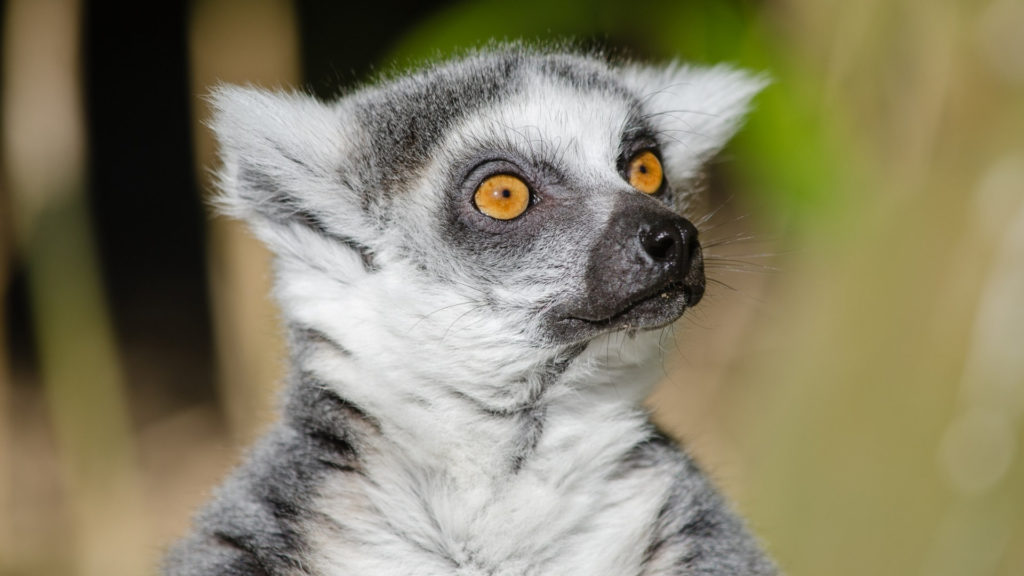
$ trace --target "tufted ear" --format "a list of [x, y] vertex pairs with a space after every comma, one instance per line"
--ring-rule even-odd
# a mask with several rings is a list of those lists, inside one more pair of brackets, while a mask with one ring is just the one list
[[724, 146], [740, 126], [754, 96], [768, 84], [767, 78], [721, 65], [712, 67], [693, 67], [673, 63], [666, 66], [627, 65], [621, 70], [624, 80], [640, 96], [643, 110], [656, 130], [664, 135], [662, 152], [670, 174], [675, 178], [686, 180], [697, 177], [701, 167]]
[[365, 239], [373, 236], [347, 163], [352, 155], [357, 128], [348, 119], [343, 104], [325, 104], [306, 94], [272, 92], [249, 87], [219, 86], [210, 96], [214, 113], [210, 125], [217, 137], [222, 165], [218, 173], [220, 193], [217, 202], [225, 213], [247, 221], [258, 236], [278, 255], [295, 253], [294, 247], [315, 237], [340, 243], [365, 255]]

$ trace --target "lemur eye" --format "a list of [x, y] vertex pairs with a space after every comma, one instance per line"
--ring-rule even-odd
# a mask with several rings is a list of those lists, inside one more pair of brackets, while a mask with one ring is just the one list
[[663, 171], [661, 163], [653, 152], [649, 151], [644, 151], [633, 157], [628, 166], [627, 175], [629, 183], [638, 190], [646, 194], [652, 194], [656, 192], [661, 188], [663, 180]]
[[530, 192], [525, 182], [514, 176], [501, 174], [489, 177], [476, 189], [474, 200], [477, 209], [487, 216], [500, 220], [511, 220], [522, 214], [529, 206]]

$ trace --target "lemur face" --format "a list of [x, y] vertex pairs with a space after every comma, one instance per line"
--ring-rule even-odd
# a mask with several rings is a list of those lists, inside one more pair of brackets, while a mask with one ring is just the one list
[[[764, 83], [732, 69], [613, 67], [598, 59], [562, 54], [543, 54], [516, 47], [455, 62], [357, 92], [331, 105], [296, 95], [279, 96], [251, 90], [224, 89], [213, 98], [219, 112], [213, 123], [222, 143], [224, 204], [247, 220], [278, 255], [278, 290], [285, 313], [301, 324], [324, 323], [328, 314], [356, 316], [349, 324], [339, 318], [336, 326], [386, 324], [390, 338], [416, 333], [425, 346], [445, 341], [454, 330], [458, 340], [538, 350], [582, 343], [606, 332], [647, 330], [670, 324], [701, 299], [704, 289], [703, 260], [696, 227], [684, 217], [692, 195], [691, 181], [734, 131], [750, 99]], [[305, 297], [306, 305], [288, 305]]]
[[[647, 329], [667, 325], [700, 300], [704, 287], [701, 252], [695, 227], [674, 210], [675, 186], [665, 177], [659, 135], [641, 112], [638, 98], [612, 83], [590, 90], [568, 85], [563, 77], [524, 77], [530, 88], [509, 96], [461, 123], [441, 146], [447, 152], [445, 161], [434, 164], [419, 193], [442, 192], [433, 220], [439, 223], [438, 239], [459, 265], [457, 280], [486, 292], [497, 308], [514, 308], [530, 317], [540, 341], [559, 343], [582, 342], [600, 333], [623, 329]], [[427, 255], [423, 264], [430, 269], [434, 259]]]

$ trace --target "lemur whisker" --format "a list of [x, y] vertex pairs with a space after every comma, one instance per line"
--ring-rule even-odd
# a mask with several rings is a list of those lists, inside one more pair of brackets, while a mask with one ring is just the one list
[[468, 315], [482, 309], [486, 307], [485, 303], [472, 308], [461, 314], [452, 321], [442, 334], [440, 341], [443, 342], [447, 337], [453, 327], [462, 319]]
[[747, 219], [751, 215], [748, 213], [742, 213], [744, 214], [739, 214], [728, 220], [723, 221], [704, 228], [701, 230], [705, 232], [710, 232], [728, 225], [732, 225], [738, 223]]
[[662, 135], [667, 135], [673, 133], [680, 133], [685, 135], [703, 137], [707, 137], [704, 133], [694, 130], [685, 129], [679, 128], [661, 128], [656, 131], [656, 133]]
[[714, 229], [713, 227], [705, 229], [701, 227], [706, 223], [716, 216], [724, 207], [732, 201], [735, 195], [733, 193], [714, 209], [702, 217], [696, 222], [694, 224], [699, 230], [710, 230]]
[[707, 282], [720, 286], [734, 292], [739, 292], [739, 290], [733, 286], [727, 283], [716, 278], [706, 277]]
[[409, 329], [411, 331], [415, 330], [421, 323], [427, 320], [434, 315], [453, 308], [469, 305], [476, 305], [481, 306], [486, 304], [478, 301], [472, 300], [470, 301], [461, 302], [441, 307], [419, 317], [417, 320]]
[[708, 265], [706, 262], [705, 267], [706, 270], [710, 270], [726, 272], [731, 272], [749, 274], [769, 274], [777, 272], [779, 270], [769, 268], [765, 269], [757, 268], [759, 269], [722, 265]]
[[619, 346], [617, 347], [618, 359], [621, 364], [623, 361], [623, 349], [628, 338], [628, 331], [623, 331], [618, 333], [620, 338]]
[[705, 268], [733, 269], [748, 272], [779, 272], [778, 266], [769, 265], [736, 258], [732, 258], [720, 256], [710, 256], [705, 254]]
[[[766, 301], [745, 292], [719, 279], [710, 277], [706, 277], [707, 282], [711, 283], [726, 289], [733, 293], [743, 297], [759, 305], [767, 305]], [[709, 292], [706, 297], [714, 298], [714, 294]]]
[[658, 343], [660, 364], [663, 376], [667, 379], [669, 375], [666, 364], [667, 357], [670, 353], [670, 350], [665, 347], [665, 340], [670, 337], [670, 331], [673, 330], [673, 323], [661, 329], [660, 331]]
[[754, 253], [732, 254], [726, 254], [710, 253], [706, 251], [704, 253], [704, 258], [736, 258], [753, 259], [758, 258], [775, 259], [795, 253], [797, 251], [780, 251], [774, 252]]
[[682, 140], [677, 137], [667, 134], [662, 134], [666, 139], [670, 140], [679, 144], [688, 150], [690, 149], [690, 144]]
[[764, 241], [755, 235], [744, 233], [738, 233], [732, 236], [721, 238], [702, 243], [702, 248], [712, 248], [756, 241]]
[[671, 338], [675, 349], [678, 355], [682, 355], [683, 353], [682, 349], [681, 349], [677, 332], [676, 323], [672, 323], [669, 327], [671, 330]]
[[699, 309], [690, 309], [685, 315], [684, 313], [684, 318], [688, 318], [691, 323], [696, 326], [704, 330], [709, 330], [709, 327], [701, 323], [697, 320], [696, 316], [703, 316], [703, 311]]

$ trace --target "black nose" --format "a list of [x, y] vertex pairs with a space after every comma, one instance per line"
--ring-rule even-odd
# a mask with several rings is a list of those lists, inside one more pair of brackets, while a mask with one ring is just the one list
[[656, 264], [674, 265], [683, 271], [688, 270], [690, 262], [697, 247], [697, 229], [688, 221], [681, 218], [661, 218], [641, 224], [638, 237], [644, 252]]

